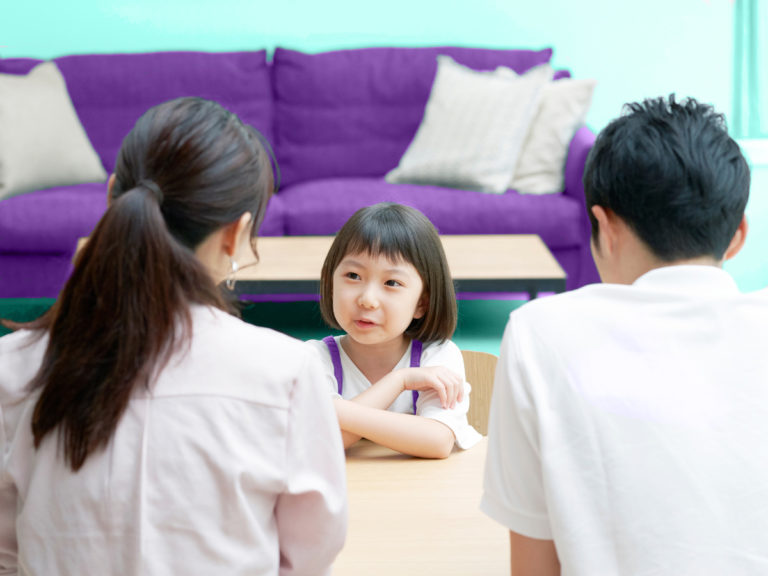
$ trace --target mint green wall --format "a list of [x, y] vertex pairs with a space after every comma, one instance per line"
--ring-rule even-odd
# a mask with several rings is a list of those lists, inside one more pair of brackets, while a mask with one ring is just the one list
[[[599, 80], [587, 122], [596, 131], [619, 113], [624, 102], [675, 92], [681, 95], [695, 95], [730, 116], [732, 103], [733, 47], [733, 3], [729, 0], [647, 0], [643, 2], [617, 2], [613, 0], [473, 0], [392, 0], [380, 3], [345, 0], [88, 0], [7, 1], [3, 6], [0, 22], [0, 57], [25, 56], [44, 58], [73, 53], [128, 52], [179, 49], [224, 51], [272, 48], [278, 45], [308, 51], [379, 45], [458, 45], [500, 47], [554, 47], [554, 65], [570, 69], [575, 77]], [[728, 265], [744, 289], [768, 285], [768, 273], [761, 255], [768, 253], [768, 237], [759, 231], [768, 227], [768, 174], [763, 175], [754, 190], [749, 209], [753, 233], [744, 252]]]
[[733, 8], [729, 0], [647, 0], [643, 2], [616, 2], [612, 0], [472, 0], [391, 0], [384, 2], [337, 0], [90, 0], [60, 1], [10, 0], [4, 3], [0, 29], [0, 56], [52, 57], [63, 54], [124, 51], [129, 52], [173, 49], [228, 50], [271, 48], [278, 45], [309, 51], [376, 45], [470, 45], [504, 47], [554, 47], [554, 64], [570, 69], [575, 76], [596, 78], [599, 82], [587, 124], [598, 130], [628, 101], [671, 92], [696, 95], [728, 113], [731, 106], [731, 87]]

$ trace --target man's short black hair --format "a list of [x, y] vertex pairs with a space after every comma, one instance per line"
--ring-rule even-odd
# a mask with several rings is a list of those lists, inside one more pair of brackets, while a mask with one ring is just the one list
[[584, 176], [586, 202], [595, 241], [599, 235], [598, 224], [591, 211], [595, 205], [608, 209], [625, 221], [657, 258], [666, 262], [708, 256], [721, 260], [742, 219], [749, 195], [750, 171], [738, 145], [728, 134], [723, 116], [707, 105], [690, 98], [677, 102], [673, 93], [667, 98], [648, 99], [640, 103], [627, 104], [623, 115], [613, 121], [599, 134], [587, 160]]

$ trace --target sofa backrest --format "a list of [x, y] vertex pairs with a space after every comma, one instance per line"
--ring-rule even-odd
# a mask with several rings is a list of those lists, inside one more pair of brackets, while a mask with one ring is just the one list
[[[269, 67], [266, 61], [266, 50], [249, 52], [219, 53], [191, 52], [167, 52], [132, 54], [72, 55], [54, 59], [66, 81], [68, 91], [81, 121], [106, 170], [110, 172], [114, 170], [115, 160], [123, 139], [140, 116], [149, 108], [164, 101], [184, 96], [197, 96], [217, 101], [272, 140], [272, 93]], [[29, 59], [0, 59], [0, 73], [24, 74], [41, 61]]]
[[477, 70], [492, 70], [499, 66], [507, 66], [521, 73], [536, 65], [550, 61], [552, 50], [500, 50], [456, 47], [390, 48], [369, 48], [309, 54], [277, 47], [272, 62], [275, 97], [275, 149], [282, 173], [282, 180], [285, 185], [312, 179], [343, 176], [358, 177], [378, 177], [395, 167], [411, 141], [421, 121], [437, 68], [436, 55], [445, 53], [461, 64]]

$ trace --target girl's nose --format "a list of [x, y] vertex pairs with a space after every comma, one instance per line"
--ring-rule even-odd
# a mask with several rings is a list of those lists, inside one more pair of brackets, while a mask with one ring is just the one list
[[369, 309], [374, 309], [378, 307], [378, 299], [373, 289], [369, 287], [362, 291], [358, 300], [358, 306]]

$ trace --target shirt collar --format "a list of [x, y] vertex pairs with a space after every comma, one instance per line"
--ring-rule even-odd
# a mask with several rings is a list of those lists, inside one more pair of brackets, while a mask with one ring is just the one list
[[718, 294], [729, 294], [740, 293], [735, 281], [729, 274], [719, 267], [706, 265], [671, 265], [654, 269], [640, 276], [632, 285], [649, 289], [679, 292]]

